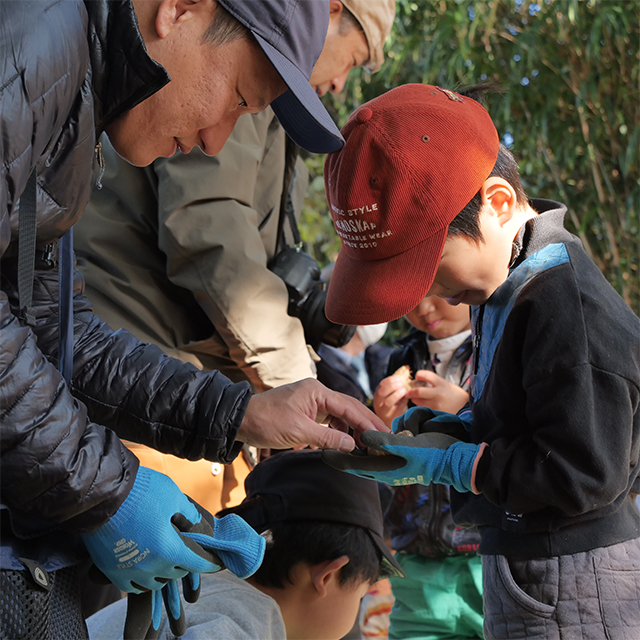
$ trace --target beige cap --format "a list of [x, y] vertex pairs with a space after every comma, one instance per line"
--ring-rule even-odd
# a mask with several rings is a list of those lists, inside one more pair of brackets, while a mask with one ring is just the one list
[[372, 73], [379, 70], [384, 60], [383, 47], [392, 27], [395, 14], [395, 0], [341, 0], [344, 6], [351, 12], [361, 25], [369, 46], [370, 57], [365, 66]]

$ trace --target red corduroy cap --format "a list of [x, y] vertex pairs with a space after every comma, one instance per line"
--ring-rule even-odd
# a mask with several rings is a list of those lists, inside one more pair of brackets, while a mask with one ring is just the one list
[[415, 307], [430, 289], [438, 267], [450, 223], [477, 193], [495, 165], [499, 147], [498, 133], [487, 111], [473, 99], [431, 85], [409, 84], [395, 88], [363, 105], [352, 114], [341, 131], [346, 142], [342, 150], [328, 155], [324, 167], [325, 186], [331, 214], [341, 245], [329, 287], [325, 312], [332, 322], [352, 325], [378, 324], [401, 317]]

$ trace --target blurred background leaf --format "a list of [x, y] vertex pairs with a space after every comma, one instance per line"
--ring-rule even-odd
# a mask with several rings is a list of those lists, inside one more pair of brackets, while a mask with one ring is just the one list
[[[387, 59], [377, 75], [354, 69], [343, 93], [322, 99], [341, 127], [352, 111], [362, 103], [402, 83], [421, 82], [453, 89], [486, 81], [499, 83], [507, 92], [488, 95], [486, 104], [503, 142], [513, 151], [519, 162], [523, 184], [529, 196], [560, 200], [570, 207], [565, 226], [581, 238], [587, 252], [634, 311], [640, 315], [639, 231], [640, 185], [639, 165], [640, 115], [640, 3], [634, 0], [476, 0], [398, 0], [395, 24], [387, 43]], [[300, 225], [305, 248], [322, 266], [334, 259], [340, 246], [327, 207], [322, 176], [323, 156], [306, 157], [312, 178]], [[406, 323], [395, 323], [387, 339], [406, 331]]]

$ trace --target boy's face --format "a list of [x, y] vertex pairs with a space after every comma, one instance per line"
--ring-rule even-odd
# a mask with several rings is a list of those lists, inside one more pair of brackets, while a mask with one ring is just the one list
[[447, 238], [437, 272], [428, 294], [444, 298], [451, 305], [465, 304], [470, 305], [479, 305], [485, 303], [497, 288], [506, 280], [511, 256], [514, 231], [507, 225], [501, 224], [499, 218], [491, 207], [484, 205], [479, 215], [479, 226], [484, 239], [477, 243], [463, 235], [451, 235]]
[[307, 640], [338, 640], [343, 637], [349, 632], [356, 620], [359, 611], [361, 599], [366, 593], [371, 585], [367, 582], [348, 582], [342, 586], [336, 580], [328, 589], [325, 597], [317, 601], [307, 609], [308, 628], [310, 633]]
[[416, 328], [428, 334], [433, 338], [440, 339], [455, 335], [470, 328], [470, 311], [467, 305], [452, 306], [445, 300], [436, 296], [427, 296], [412, 310], [405, 316], [409, 323]]

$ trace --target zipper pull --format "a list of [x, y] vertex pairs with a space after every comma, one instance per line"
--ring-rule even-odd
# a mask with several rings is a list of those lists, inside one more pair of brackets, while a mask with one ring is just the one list
[[102, 143], [100, 140], [96, 145], [95, 150], [95, 154], [97, 162], [99, 167], [99, 172], [95, 184], [95, 189], [101, 190], [103, 186], [101, 182], [105, 171], [104, 160], [102, 152]]
[[479, 309], [475, 324], [473, 357], [474, 359], [474, 374], [478, 374], [481, 339], [483, 318], [484, 314], [485, 306], [486, 305], [482, 304]]

